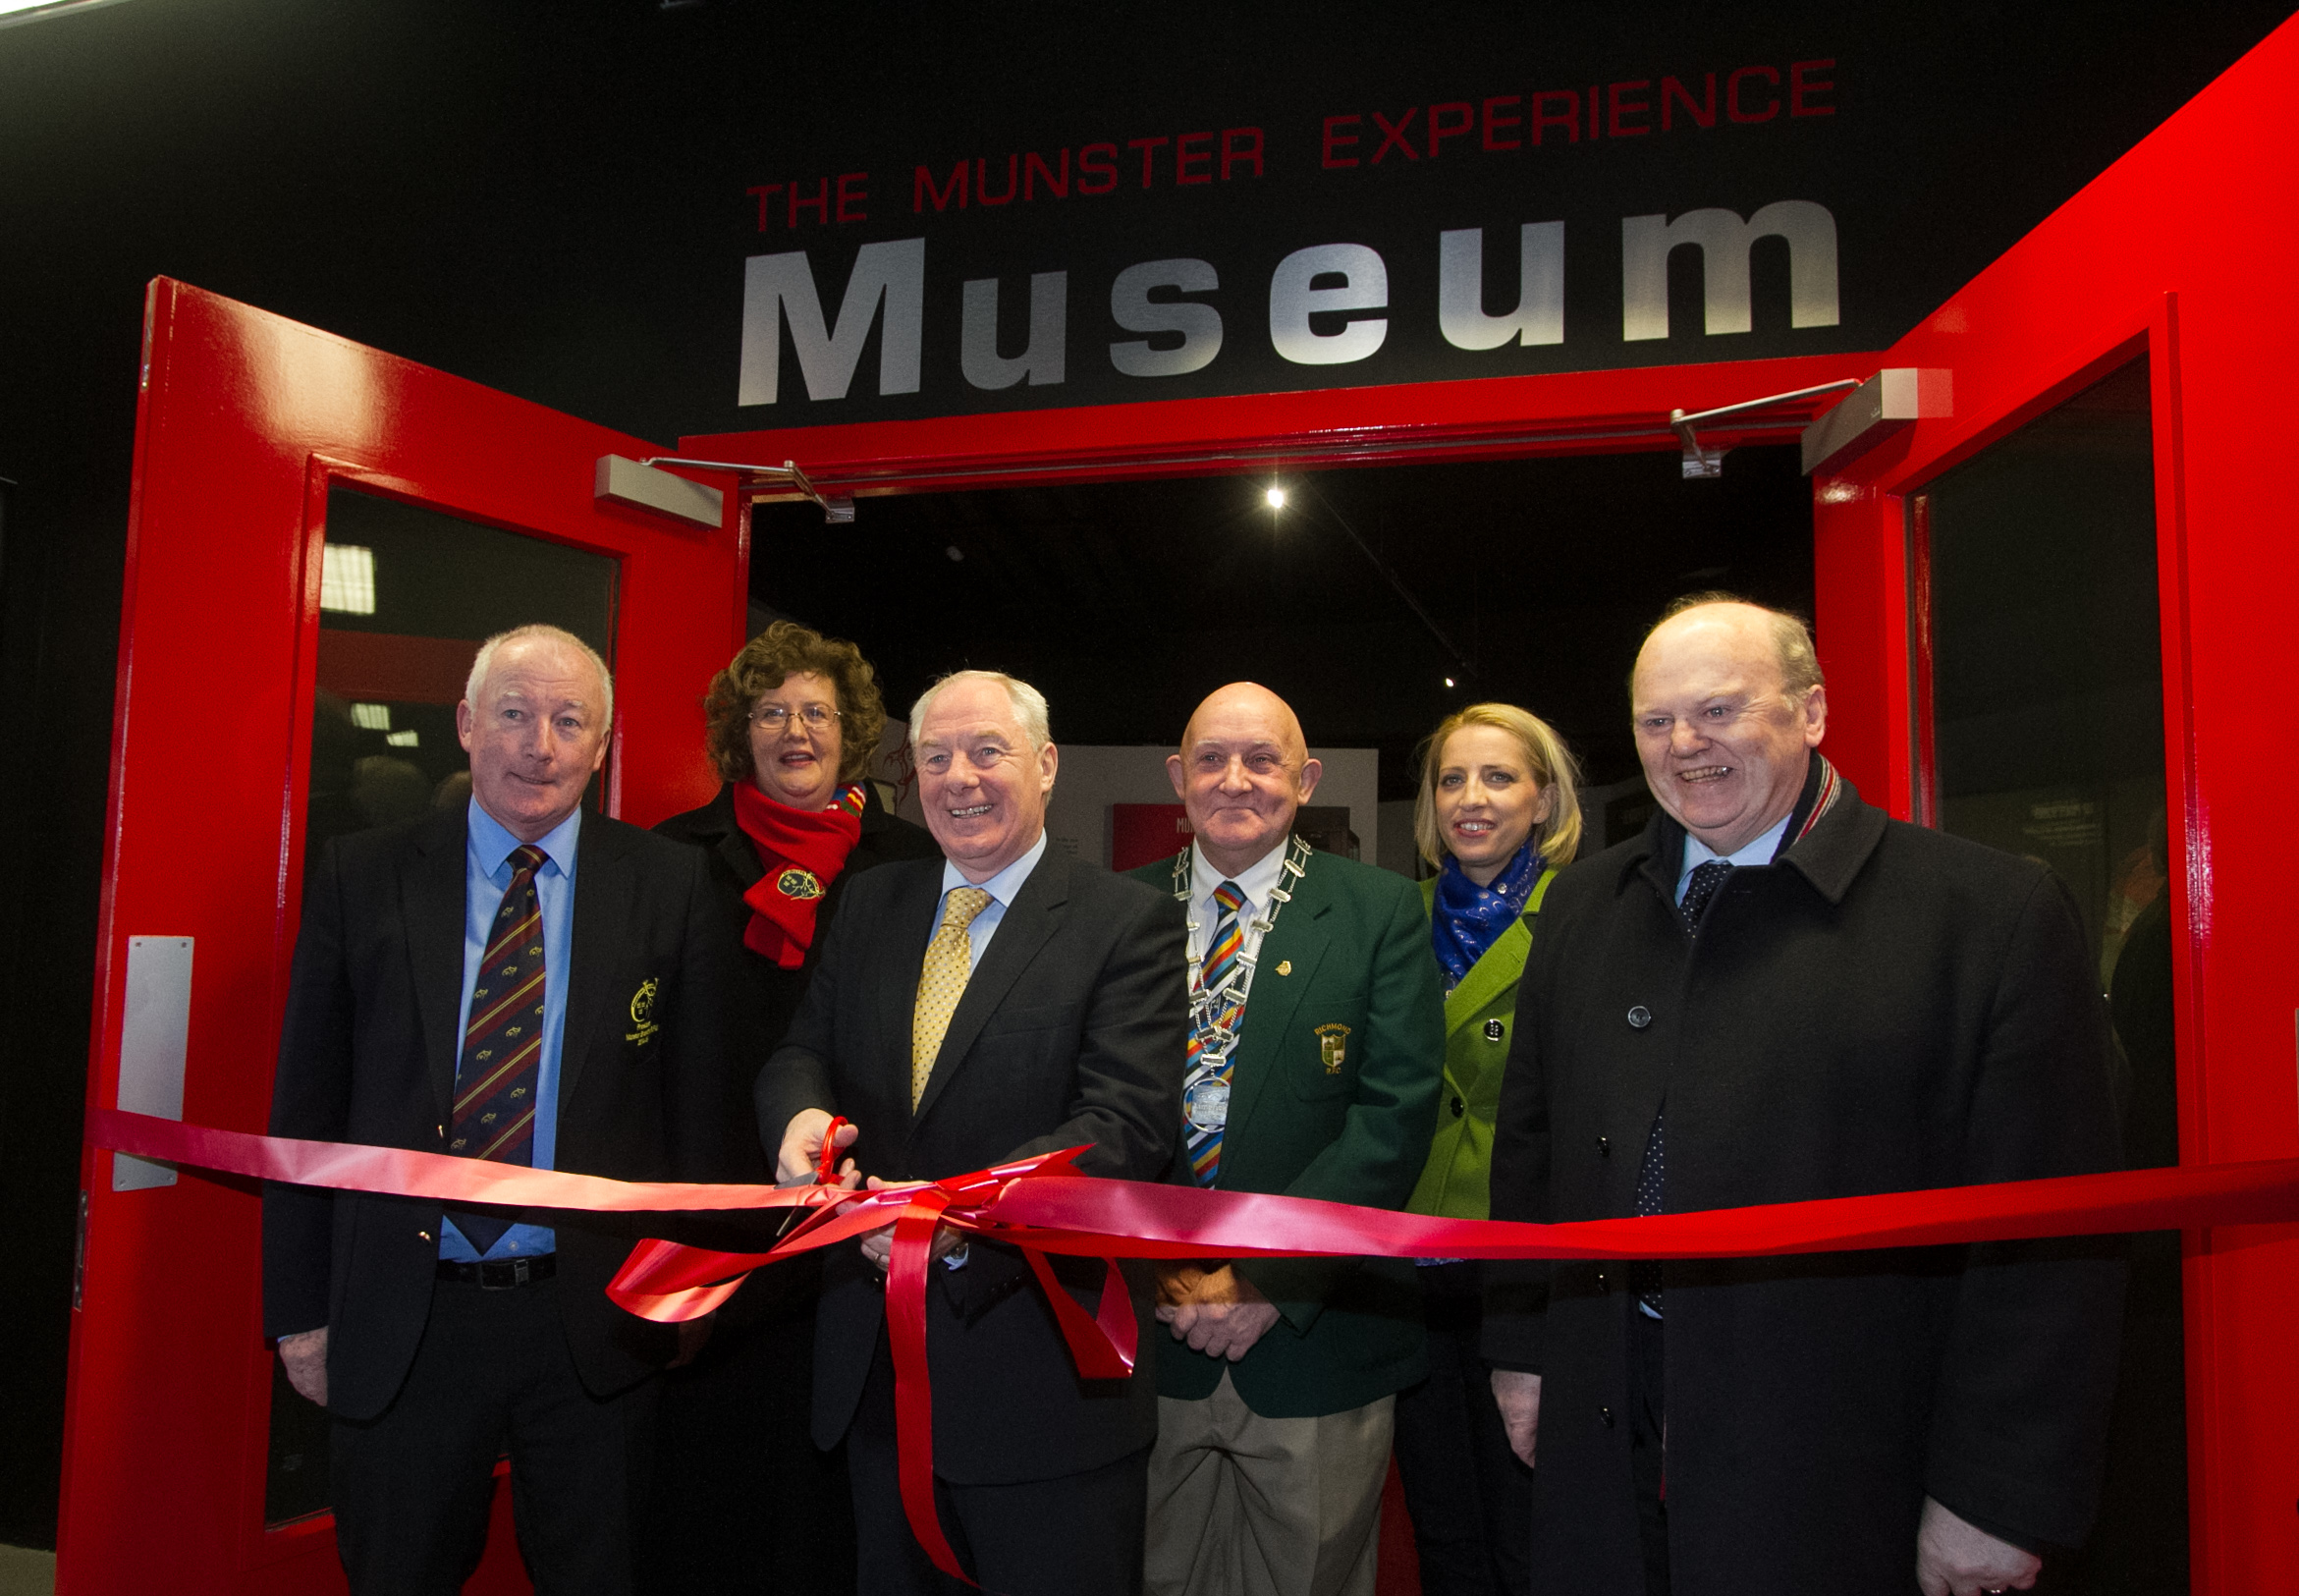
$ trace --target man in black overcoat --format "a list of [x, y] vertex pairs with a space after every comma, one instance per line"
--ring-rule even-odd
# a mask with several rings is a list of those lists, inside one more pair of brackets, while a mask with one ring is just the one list
[[[1156, 1181], [1177, 1140], [1187, 1023], [1181, 907], [1170, 896], [1050, 848], [1043, 817], [1059, 765], [1041, 694], [1009, 677], [969, 670], [936, 683], [910, 714], [923, 809], [943, 858], [887, 863], [853, 881], [792, 1029], [757, 1079], [758, 1121], [785, 1180], [814, 1169], [834, 1113], [853, 1123], [837, 1133], [848, 1165], [875, 1181], [937, 1180], [1046, 1152], [1083, 1146], [1077, 1167], [1090, 1175]], [[1124, 1596], [1141, 1588], [1148, 1455], [1157, 1427], [1156, 1390], [1145, 1355], [1130, 1380], [1081, 1380], [1036, 1279], [1015, 1248], [940, 1231], [925, 1304], [938, 1510], [951, 1545], [983, 1588], [1009, 1596]], [[889, 1231], [827, 1252], [817, 1327], [813, 1426], [819, 1446], [848, 1439], [862, 1596], [963, 1591], [932, 1568], [907, 1527], [900, 1493], [884, 1284]], [[1105, 1272], [1096, 1260], [1057, 1260], [1056, 1276], [1090, 1314], [1097, 1309]], [[1129, 1270], [1134, 1311], [1147, 1339], [1154, 1307], [1147, 1271]]]
[[[1641, 836], [1571, 867], [1552, 889], [1524, 980], [1497, 1128], [1493, 1217], [1557, 1221], [1730, 1207], [2095, 1172], [2116, 1166], [2107, 1022], [2073, 901], [2046, 866], [1894, 820], [1862, 801], [1820, 753], [1827, 700], [1807, 632], [1793, 618], [1714, 595], [1680, 604], [1646, 639], [1631, 683], [1636, 741], [1660, 812]], [[2117, 1246], [2079, 1241], [1847, 1253], [1748, 1261], [1527, 1265], [1496, 1288], [1484, 1341], [1515, 1450], [1536, 1467], [1535, 1553], [1539, 1588], [1698, 1596], [1808, 1591], [1963, 1595], [2032, 1585], [2045, 1554], [2081, 1542], [2097, 1500], [2123, 1279]]]
[[[558, 628], [525, 627], [480, 647], [457, 720], [472, 776], [468, 802], [411, 822], [333, 839], [306, 883], [269, 1121], [272, 1134], [450, 1154], [637, 1181], [728, 1179], [721, 1024], [730, 953], [699, 852], [580, 808], [585, 786], [603, 761], [612, 715], [612, 685], [596, 653]], [[577, 1216], [447, 1208], [437, 1201], [270, 1184], [264, 1190], [264, 1321], [297, 1391], [331, 1410], [332, 1506], [351, 1589], [392, 1595], [459, 1591], [483, 1549], [496, 1461], [508, 1451], [520, 1548], [538, 1591], [626, 1596], [631, 1587], [630, 1514], [651, 1454], [652, 1373], [707, 1335], [707, 1320], [672, 1332], [617, 1308], [603, 1289], [643, 1229]]]

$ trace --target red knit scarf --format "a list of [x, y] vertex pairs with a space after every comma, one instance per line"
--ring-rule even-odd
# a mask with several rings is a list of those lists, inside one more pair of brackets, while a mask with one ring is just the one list
[[767, 798], [749, 781], [733, 784], [735, 814], [740, 828], [750, 839], [766, 873], [744, 893], [744, 900], [754, 912], [744, 931], [744, 946], [785, 969], [800, 967], [814, 937], [817, 908], [859, 837], [865, 792], [859, 783], [845, 786], [826, 809], [808, 812]]

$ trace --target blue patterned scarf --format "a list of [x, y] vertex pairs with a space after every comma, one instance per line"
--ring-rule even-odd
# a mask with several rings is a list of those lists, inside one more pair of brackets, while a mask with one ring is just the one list
[[1532, 888], [1543, 870], [1543, 859], [1528, 840], [1488, 887], [1478, 887], [1448, 854], [1436, 890], [1431, 931], [1434, 952], [1445, 972], [1448, 992], [1463, 980], [1480, 958], [1521, 914]]

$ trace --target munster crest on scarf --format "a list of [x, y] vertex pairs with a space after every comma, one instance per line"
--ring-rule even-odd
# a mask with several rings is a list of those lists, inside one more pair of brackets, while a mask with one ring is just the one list
[[730, 784], [736, 822], [752, 843], [763, 874], [745, 889], [742, 900], [753, 912], [742, 937], [745, 948], [786, 969], [800, 968], [815, 937], [817, 909], [860, 836], [866, 797], [861, 783], [848, 784], [828, 806], [817, 810], [796, 808], [766, 798], [751, 782]]

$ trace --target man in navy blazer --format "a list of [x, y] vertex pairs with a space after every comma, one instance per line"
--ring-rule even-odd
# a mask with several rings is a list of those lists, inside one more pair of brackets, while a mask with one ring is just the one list
[[[1092, 1175], [1156, 1181], [1176, 1141], [1186, 1027], [1181, 910], [1170, 896], [1049, 849], [1043, 819], [1058, 764], [1041, 694], [1005, 675], [963, 671], [930, 688], [909, 717], [926, 819], [945, 858], [892, 863], [854, 879], [793, 1029], [756, 1082], [760, 1127], [786, 1180], [814, 1169], [834, 1113], [853, 1123], [837, 1133], [856, 1169], [874, 1182], [939, 1179], [1048, 1151], [1084, 1146], [1077, 1165]], [[982, 1587], [1009, 1596], [1126, 1596], [1141, 1580], [1147, 1461], [1158, 1415], [1146, 1358], [1130, 1380], [1081, 1380], [1028, 1266], [1013, 1248], [940, 1232], [927, 1301], [937, 1497], [945, 1534]], [[916, 1546], [901, 1507], [883, 1285], [890, 1236], [882, 1231], [827, 1257], [818, 1322], [813, 1434], [824, 1448], [848, 1437], [863, 1596], [957, 1591]], [[1090, 1314], [1104, 1277], [1098, 1261], [1064, 1259], [1055, 1273]], [[1128, 1271], [1137, 1320], [1147, 1327], [1153, 1306], [1147, 1273]]]
[[[579, 808], [586, 784], [603, 760], [612, 714], [611, 683], [595, 652], [557, 628], [523, 627], [480, 648], [457, 721], [473, 778], [468, 806], [329, 842], [305, 888], [270, 1119], [272, 1134], [483, 1157], [637, 1181], [724, 1179], [732, 1130], [721, 1112], [719, 1015], [728, 954], [698, 852]], [[331, 1479], [340, 1552], [354, 1592], [457, 1592], [482, 1552], [495, 1462], [507, 1451], [521, 1549], [538, 1590], [620, 1596], [633, 1584], [628, 1525], [647, 1456], [652, 1372], [708, 1331], [663, 1329], [620, 1310], [602, 1293], [636, 1233], [571, 1215], [539, 1216], [274, 1184], [264, 1194], [265, 1323], [298, 1392], [331, 1410]]]

